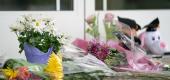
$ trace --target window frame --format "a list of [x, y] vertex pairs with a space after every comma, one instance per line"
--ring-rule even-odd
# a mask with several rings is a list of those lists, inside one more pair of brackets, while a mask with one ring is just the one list
[[11, 9], [7, 10], [9, 9], [4, 10], [0, 10], [1, 11], [62, 11], [60, 12], [64, 11], [73, 12], [75, 11], [75, 0], [71, 0], [74, 1], [72, 3], [73, 7], [72, 5], [73, 9], [67, 10], [61, 10], [60, 8], [61, 6], [60, 1], [62, 0], [55, 0], [56, 3], [54, 4], [56, 5], [55, 8], [56, 9], [46, 10], [37, 10], [39, 9], [35, 10], [27, 10], [29, 9], [21, 10], [13, 10]]
[[[162, 8], [162, 9], [160, 8], [160, 9], [159, 8], [153, 8], [153, 9], [152, 8], [148, 8], [148, 9], [108, 9], [108, 7], [107, 7], [108, 4], [107, 3], [108, 0], [103, 0], [103, 4], [102, 5], [103, 5], [103, 9], [102, 10], [97, 10], [95, 9], [95, 11], [112, 11], [112, 10], [160, 10], [161, 9], [161, 10], [165, 10], [165, 9]], [[168, 10], [168, 8], [166, 8], [166, 10]], [[96, 5], [96, 2], [94, 3]], [[95, 0], [96, 1], [96, 0]], [[170, 9], [170, 8], [169, 9]]]

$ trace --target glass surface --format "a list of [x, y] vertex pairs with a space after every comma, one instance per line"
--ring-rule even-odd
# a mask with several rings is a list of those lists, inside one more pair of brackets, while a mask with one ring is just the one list
[[103, 10], [103, 0], [95, 0], [95, 10]]
[[107, 9], [110, 10], [125, 10], [130, 9], [134, 10], [135, 9], [170, 9], [170, 0], [107, 0]]
[[73, 0], [60, 0], [60, 8], [61, 12], [63, 10], [73, 10]]
[[0, 0], [0, 11], [22, 11], [20, 10], [25, 11], [40, 11], [49, 10], [47, 11], [52, 10], [56, 10], [56, 0]]

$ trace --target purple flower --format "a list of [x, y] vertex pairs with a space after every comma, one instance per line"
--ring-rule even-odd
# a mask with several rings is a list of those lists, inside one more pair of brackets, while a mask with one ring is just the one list
[[107, 46], [108, 45], [103, 42], [101, 42], [97, 40], [93, 40], [89, 42], [88, 48], [88, 52], [95, 56], [97, 58], [102, 61], [104, 61], [107, 56], [109, 53], [109, 47]]

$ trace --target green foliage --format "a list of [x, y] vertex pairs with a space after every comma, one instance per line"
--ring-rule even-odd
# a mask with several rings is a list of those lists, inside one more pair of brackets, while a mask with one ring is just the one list
[[116, 27], [117, 26], [112, 23], [108, 24], [110, 23], [104, 23], [105, 28], [104, 26], [106, 34], [106, 38], [107, 42], [109, 40], [115, 40], [116, 38], [113, 34], [114, 31], [117, 31]]
[[39, 31], [34, 31], [32, 28], [32, 30], [24, 32], [21, 32], [19, 37], [18, 35], [18, 40], [20, 44], [19, 46], [20, 50], [19, 52], [20, 54], [23, 50], [24, 48], [23, 44], [24, 46], [24, 43], [27, 43], [37, 48], [43, 52], [47, 52], [50, 47], [53, 47], [53, 51], [56, 53], [59, 51], [61, 44], [58, 39], [63, 37], [61, 36], [62, 37], [56, 36], [55, 36], [49, 33], [50, 32], [45, 32], [45, 31], [42, 33], [37, 32]]
[[99, 38], [100, 35], [99, 30], [99, 26], [97, 20], [98, 18], [94, 15], [89, 16], [86, 20], [86, 22], [87, 22], [89, 26], [86, 30], [86, 34], [87, 33], [93, 37], [95, 38]]
[[15, 32], [18, 38], [19, 44], [20, 42], [19, 47], [20, 48], [19, 53], [21, 53], [23, 51], [24, 47], [24, 43], [27, 43], [37, 48], [43, 52], [46, 53], [50, 47], [53, 47], [53, 50], [56, 54], [59, 51], [60, 47], [64, 44], [64, 40], [67, 39], [64, 34], [58, 34], [56, 30], [56, 28], [55, 21], [52, 19], [44, 16], [38, 15], [33, 15], [29, 14], [31, 15], [26, 15], [20, 16], [22, 17], [18, 19], [15, 24], [11, 25], [10, 29], [14, 32]]
[[127, 63], [127, 61], [124, 55], [123, 55], [114, 49], [110, 49], [110, 53], [109, 54], [104, 61], [109, 67], [111, 67], [125, 64]]
[[100, 34], [99, 35], [98, 26], [97, 24], [93, 24], [92, 27], [87, 29], [86, 32], [95, 38], [98, 38]]

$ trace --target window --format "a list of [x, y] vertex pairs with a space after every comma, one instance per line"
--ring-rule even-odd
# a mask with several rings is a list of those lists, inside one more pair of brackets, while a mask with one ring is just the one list
[[60, 0], [60, 10], [73, 10], [73, 4], [74, 6], [73, 1], [73, 0]]
[[34, 10], [38, 11], [43, 10], [56, 10], [56, 0], [42, 0], [44, 1], [40, 0], [0, 0], [0, 10], [3, 11], [8, 11], [13, 10], [11, 11], [16, 10], [18, 11], [23, 10]]
[[95, 0], [95, 10], [103, 10], [103, 0]]
[[65, 10], [63, 11], [68, 10], [73, 10], [74, 6], [74, 0], [0, 0], [0, 11], [54, 11], [58, 10], [61, 11]]
[[124, 4], [125, 2], [124, 7], [121, 8], [124, 9], [170, 9], [170, 0], [124, 0]]
[[131, 9], [131, 10], [138, 9], [170, 9], [170, 0], [106, 0], [106, 4], [103, 4], [103, 1], [105, 0], [95, 0], [95, 3], [96, 7], [95, 5], [96, 8], [94, 9], [98, 10], [102, 10], [105, 5], [107, 8], [107, 10], [124, 10]]
[[124, 4], [123, 0], [107, 0], [107, 10], [108, 10], [121, 9], [124, 5]]

